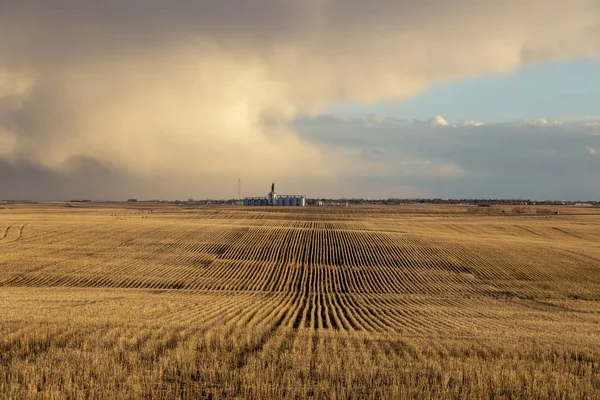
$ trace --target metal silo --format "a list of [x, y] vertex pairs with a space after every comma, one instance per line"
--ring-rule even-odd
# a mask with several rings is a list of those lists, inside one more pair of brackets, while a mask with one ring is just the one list
[[283, 200], [283, 201], [282, 205], [285, 206], [289, 206], [289, 197], [288, 198], [287, 196], [282, 198]]
[[298, 206], [305, 206], [306, 204], [306, 198], [303, 196], [302, 196], [298, 198]]
[[249, 204], [249, 202], [247, 198], [246, 197], [243, 201], [243, 205], [246, 206], [250, 205]]

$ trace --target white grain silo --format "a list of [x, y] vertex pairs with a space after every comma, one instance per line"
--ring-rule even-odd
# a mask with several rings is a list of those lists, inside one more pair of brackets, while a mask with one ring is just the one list
[[274, 182], [271, 187], [271, 191], [264, 197], [244, 198], [243, 205], [248, 206], [306, 206], [306, 197], [302, 195], [278, 195], [275, 191], [274, 186], [275, 188]]

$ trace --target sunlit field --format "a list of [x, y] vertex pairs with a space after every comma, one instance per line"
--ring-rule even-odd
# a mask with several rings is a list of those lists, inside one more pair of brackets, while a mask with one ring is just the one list
[[547, 214], [528, 207], [516, 214], [512, 208], [484, 210], [465, 206], [361, 206], [333, 208], [221, 207], [180, 208], [160, 205], [92, 204], [68, 208], [58, 204], [0, 205], [0, 398], [246, 398], [261, 399], [314, 397], [319, 398], [600, 398], [600, 207], [557, 207]]

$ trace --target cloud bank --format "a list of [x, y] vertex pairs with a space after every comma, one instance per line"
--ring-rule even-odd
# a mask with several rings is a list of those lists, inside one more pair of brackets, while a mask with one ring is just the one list
[[[571, 200], [600, 198], [600, 159], [596, 150], [600, 145], [600, 126], [589, 122], [526, 121], [507, 123], [474, 124], [467, 122], [452, 125], [417, 121], [411, 123], [389, 118], [366, 117], [362, 118], [333, 115], [326, 115], [315, 118], [303, 118], [296, 121], [297, 129], [304, 139], [327, 153], [332, 167], [346, 185], [335, 189], [350, 197], [362, 195], [371, 197], [517, 198]], [[439, 122], [442, 117], [429, 119]]]
[[[184, 188], [190, 196], [230, 196], [236, 192], [222, 182], [234, 182], [241, 175], [249, 191], [261, 188], [265, 181], [286, 180], [298, 190], [309, 192], [331, 187], [343, 177], [323, 147], [295, 131], [292, 122], [301, 115], [317, 115], [340, 100], [364, 103], [406, 98], [431, 84], [479, 74], [508, 72], [526, 63], [599, 54], [600, 12], [598, 0], [458, 1], [332, 0], [283, 1], [267, 0], [232, 1], [182, 0], [167, 2], [155, 0], [108, 0], [100, 2], [68, 0], [11, 0], [0, 3], [0, 159], [3, 182], [0, 197], [19, 197], [19, 190], [8, 182], [35, 182], [32, 173], [72, 184], [52, 186], [43, 191], [28, 186], [20, 192], [48, 198], [66, 196], [90, 185], [85, 170], [103, 171], [92, 175], [101, 189], [87, 188], [107, 199], [139, 191], [159, 197], [182, 196]], [[465, 173], [451, 162], [420, 165], [415, 170], [459, 176]], [[382, 156], [366, 150], [374, 158]]]

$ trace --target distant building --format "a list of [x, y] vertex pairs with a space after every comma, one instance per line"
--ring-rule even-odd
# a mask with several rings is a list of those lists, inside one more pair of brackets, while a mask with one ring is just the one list
[[138, 200], [134, 198], [131, 198], [126, 201], [128, 202], [138, 202]]
[[273, 183], [271, 187], [271, 191], [264, 197], [245, 197], [243, 200], [243, 205], [246, 206], [306, 206], [306, 196], [302, 195], [278, 195], [275, 191], [275, 184]]
[[349, 206], [349, 203], [346, 201], [332, 201], [326, 202], [319, 200], [315, 202], [315, 205], [319, 206], [332, 207], [344, 207]]

